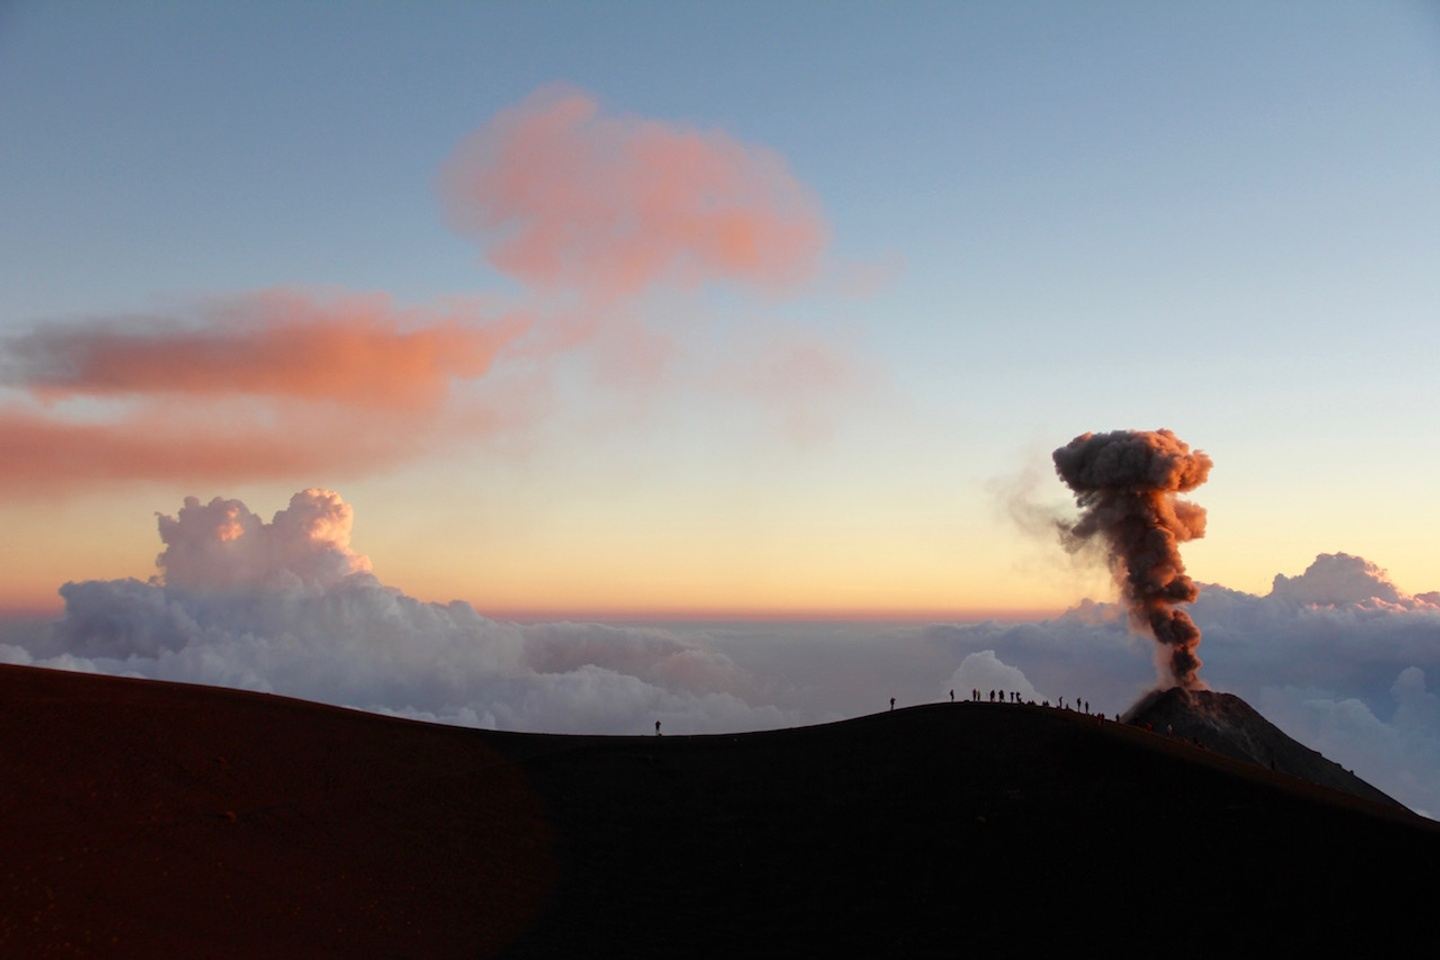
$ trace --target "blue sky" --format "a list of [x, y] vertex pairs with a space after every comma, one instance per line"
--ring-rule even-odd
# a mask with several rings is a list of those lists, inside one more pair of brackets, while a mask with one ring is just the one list
[[[749, 471], [773, 494], [751, 532], [763, 538], [797, 497], [831, 498], [834, 510], [779, 536], [809, 536], [859, 515], [862, 527], [838, 539], [853, 548], [896, 537], [951, 537], [917, 564], [953, 553], [996, 557], [993, 583], [975, 560], [943, 575], [979, 585], [956, 601], [975, 605], [1032, 550], [996, 519], [986, 489], [1084, 429], [1169, 426], [1216, 457], [1215, 478], [1196, 498], [1212, 510], [1212, 538], [1186, 549], [1198, 576], [1255, 588], [1333, 548], [1372, 555], [1412, 591], [1440, 585], [1440, 570], [1415, 528], [1435, 530], [1430, 478], [1440, 465], [1433, 370], [1440, 343], [1440, 12], [1424, 3], [521, 4], [18, 3], [0, 5], [0, 331], [66, 318], [172, 310], [186, 299], [283, 285], [387, 291], [403, 302], [514, 288], [444, 224], [433, 188], [439, 163], [462, 137], [543, 85], [566, 81], [592, 93], [610, 110], [724, 133], [775, 150], [819, 200], [831, 230], [830, 270], [882, 263], [891, 279], [864, 300], [821, 291], [743, 308], [841, 338], [864, 356], [881, 387], [840, 414], [825, 442], [777, 454], [770, 439], [748, 437], [715, 397], [680, 396], [632, 430], [579, 443], [541, 438], [525, 467], [448, 461], [475, 496], [504, 498], [573, 462], [593, 464], [605, 491], [641, 484], [632, 501], [608, 499], [642, 539], [704, 501], [707, 486]], [[442, 482], [422, 466], [346, 487], [359, 502]], [[406, 540], [405, 520], [367, 504], [381, 544]], [[141, 519], [190, 490], [178, 487], [124, 500]], [[424, 595], [427, 575], [400, 550], [398, 580]], [[544, 500], [584, 518], [590, 502], [556, 488]], [[148, 562], [141, 528], [108, 531]], [[698, 309], [723, 312], [735, 301], [713, 290]], [[282, 487], [241, 488], [280, 504]], [[1045, 589], [1044, 604], [1063, 603], [1065, 586]], [[423, 513], [410, 526], [449, 522]]]

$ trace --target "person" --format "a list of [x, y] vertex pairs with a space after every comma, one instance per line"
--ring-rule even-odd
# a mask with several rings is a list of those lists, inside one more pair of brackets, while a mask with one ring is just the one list
[[955, 697], [955, 692], [953, 688], [949, 692], [949, 696], [950, 702], [954, 703]]
[[655, 722], [655, 732], [656, 736], [661, 736], [661, 721], [657, 720]]
[[891, 696], [890, 701], [890, 708], [893, 712], [895, 705], [895, 698]]

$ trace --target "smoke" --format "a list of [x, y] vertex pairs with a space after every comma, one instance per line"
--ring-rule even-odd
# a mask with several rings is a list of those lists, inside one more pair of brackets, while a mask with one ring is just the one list
[[1076, 523], [1062, 526], [1062, 537], [1069, 548], [1098, 538], [1107, 547], [1110, 565], [1135, 627], [1149, 630], [1161, 646], [1163, 681], [1192, 689], [1203, 685], [1197, 675], [1201, 662], [1195, 651], [1202, 635], [1188, 613], [1175, 605], [1195, 601], [1199, 590], [1185, 571], [1178, 544], [1204, 536], [1205, 510], [1175, 496], [1193, 489], [1206, 481], [1213, 461], [1203, 452], [1193, 451], [1167, 428], [1156, 431], [1114, 431], [1102, 434], [1085, 433], [1052, 453], [1057, 472], [1074, 493], [1082, 512]]

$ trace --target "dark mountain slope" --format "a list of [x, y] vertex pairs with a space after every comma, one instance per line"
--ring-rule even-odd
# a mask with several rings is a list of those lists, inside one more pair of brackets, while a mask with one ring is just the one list
[[1191, 691], [1177, 688], [1149, 693], [1124, 716], [1125, 721], [1195, 742], [1232, 758], [1249, 762], [1314, 783], [1380, 803], [1404, 807], [1395, 800], [1349, 771], [1286, 735], [1238, 696], [1206, 690]]
[[501, 734], [407, 722], [276, 697], [208, 688], [0, 666], [0, 956], [389, 957], [933, 956], [1111, 952], [1211, 956], [1228, 949], [1385, 948], [1434, 946], [1433, 884], [1424, 881], [1440, 862], [1440, 827], [1397, 808], [1321, 788], [1136, 728], [1038, 707], [938, 704], [816, 727], [735, 736], [614, 738]]

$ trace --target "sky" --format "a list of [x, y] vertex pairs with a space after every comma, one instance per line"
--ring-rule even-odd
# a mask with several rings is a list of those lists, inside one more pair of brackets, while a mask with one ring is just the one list
[[1214, 461], [1207, 480], [1184, 494], [1209, 512], [1203, 537], [1184, 542], [1206, 679], [1418, 809], [1440, 810], [1440, 564], [1436, 559], [1440, 322], [1440, 6], [1421, 2], [1117, 3], [51, 3], [0, 2], [0, 661], [243, 686], [411, 716], [510, 729], [695, 732], [812, 722], [994, 684], [1119, 712], [1157, 680], [1150, 643], [1129, 630], [1104, 561], [1062, 550], [1054, 521], [1075, 515], [1050, 453], [1084, 432], [1166, 428]]
[[[154, 518], [188, 495], [236, 497], [271, 512], [304, 486], [339, 489], [365, 516], [358, 540], [394, 583], [427, 600], [465, 599], [496, 613], [875, 615], [1054, 610], [1105, 590], [1106, 578], [1048, 571], [1050, 545], [1019, 534], [1002, 508], [1006, 492], [1030, 476], [1038, 498], [1064, 503], [1047, 453], [1085, 430], [1168, 427], [1216, 460], [1211, 480], [1194, 498], [1210, 510], [1209, 535], [1185, 550], [1195, 577], [1257, 592], [1328, 550], [1364, 554], [1416, 593], [1440, 585], [1427, 495], [1434, 470], [1440, 185], [1440, 16], [1432, 4], [688, 4], [53, 4], [0, 5], [0, 335], [161, 322], [217, 326], [275, 292], [334, 306], [334, 298], [380, 298], [413, 327], [459, 298], [488, 323], [508, 312], [546, 314], [485, 370], [440, 371], [431, 384], [447, 401], [400, 411], [385, 428], [415, 437], [370, 437], [382, 407], [347, 394], [322, 413], [239, 409], [255, 396], [79, 392], [58, 400], [12, 363], [0, 387], [9, 413], [93, 422], [170, 447], [134, 477], [97, 478], [93, 462], [36, 463], [4, 490], [5, 608], [58, 609], [57, 585], [78, 576], [148, 575]], [[494, 263], [509, 222], [446, 190], [444, 166], [512, 110], [534, 114], [568, 93], [594, 106], [597, 141], [654, 127], [735, 149], [773, 196], [815, 232], [795, 250], [764, 249], [778, 272], [681, 263], [620, 294], [574, 272], [544, 277]], [[254, 448], [244, 469], [199, 468], [194, 433], [231, 431]], [[286, 455], [249, 434], [279, 426], [316, 456]], [[72, 362], [78, 335], [50, 348], [52, 362]]]

